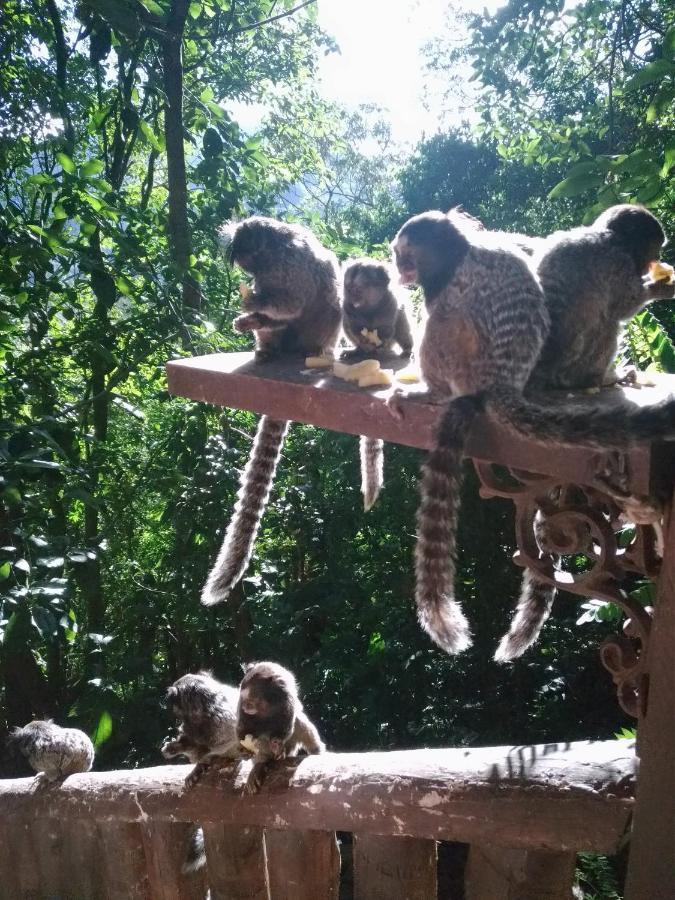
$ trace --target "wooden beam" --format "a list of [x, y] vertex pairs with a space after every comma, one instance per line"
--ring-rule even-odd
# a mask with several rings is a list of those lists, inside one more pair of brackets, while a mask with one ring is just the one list
[[354, 900], [428, 900], [437, 896], [437, 842], [410, 837], [389, 837], [362, 833], [354, 835], [353, 857], [354, 863]]
[[301, 831], [294, 829], [265, 829], [265, 843], [271, 900], [338, 900], [340, 880], [340, 854], [334, 832], [318, 831]]
[[251, 797], [242, 791], [251, 763], [244, 763], [233, 773], [208, 773], [194, 789], [183, 785], [188, 766], [163, 766], [151, 769], [71, 775], [49, 799], [31, 790], [32, 779], [0, 780], [0, 806], [4, 816], [18, 818], [91, 816], [111, 827], [116, 822], [175, 821], [312, 830], [345, 831], [498, 844], [512, 847], [612, 852], [623, 834], [633, 805], [635, 766], [632, 743], [628, 741], [557, 743], [516, 747], [402, 751], [355, 754], [326, 754], [282, 761], [274, 767], [260, 793]]
[[647, 659], [648, 685], [646, 712], [638, 727], [638, 745], [640, 767], [626, 887], [626, 900], [669, 900], [675, 891], [675, 494], [667, 517], [664, 539], [664, 557], [658, 585], [658, 594], [649, 642]]
[[[405, 404], [403, 421], [396, 421], [385, 406], [389, 390], [365, 390], [336, 378], [324, 370], [303, 370], [303, 360], [290, 358], [262, 364], [254, 361], [251, 353], [228, 353], [176, 360], [167, 364], [168, 388], [170, 393], [226, 407], [249, 410], [284, 420], [296, 421], [350, 434], [381, 438], [386, 441], [427, 449], [433, 446], [435, 431], [442, 409], [411, 398]], [[467, 456], [536, 473], [558, 475], [560, 480], [580, 484], [591, 484], [597, 468], [597, 453], [586, 449], [553, 447], [519, 438], [485, 417], [480, 417], [472, 429], [467, 446]], [[662, 482], [669, 479], [675, 459], [675, 445], [644, 445], [630, 451], [628, 458], [630, 489], [635, 494], [654, 494]], [[633, 388], [608, 388], [599, 395], [575, 394], [574, 401], [576, 406], [618, 405], [643, 406], [658, 402], [675, 393], [675, 376], [657, 376], [655, 387]], [[547, 405], [568, 403], [569, 394], [551, 392], [542, 398]], [[393, 356], [382, 361], [382, 367], [400, 369], [409, 362]]]
[[147, 821], [140, 826], [143, 840], [152, 900], [204, 900], [206, 893], [205, 868], [197, 872], [183, 873], [183, 867], [195, 828], [192, 824], [157, 821]]
[[551, 852], [536, 850], [515, 850], [483, 845], [471, 845], [465, 879], [466, 900], [537, 900], [573, 900], [573, 889], [576, 859], [575, 852]]
[[208, 878], [211, 900], [270, 900], [263, 829], [256, 827], [225, 826], [218, 824], [205, 824], [203, 827], [207, 860]]

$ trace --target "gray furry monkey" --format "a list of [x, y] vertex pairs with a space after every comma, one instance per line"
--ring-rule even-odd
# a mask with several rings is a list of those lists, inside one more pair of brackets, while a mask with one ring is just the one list
[[[656, 282], [648, 277], [650, 263], [658, 260], [666, 235], [658, 219], [646, 209], [634, 205], [623, 204], [610, 207], [589, 226], [556, 233], [541, 242], [532, 260], [540, 279], [551, 324], [549, 334], [528, 385], [545, 389], [580, 389], [595, 388], [618, 380], [613, 368], [624, 324], [652, 300], [673, 298], [675, 287], [667, 282]], [[557, 589], [540, 579], [534, 570], [525, 569], [518, 605], [508, 633], [502, 640], [495, 655], [497, 661], [504, 662], [519, 657], [536, 641], [552, 607]], [[545, 551], [546, 535], [545, 518], [540, 515], [535, 522], [535, 530], [541, 549]]]
[[240, 685], [239, 694], [237, 732], [240, 740], [254, 752], [254, 764], [247, 783], [247, 790], [252, 793], [256, 792], [262, 784], [270, 762], [296, 754], [302, 747], [309, 755], [325, 752], [325, 746], [316, 728], [306, 715], [298, 695], [297, 683], [292, 673], [277, 663], [265, 661], [252, 664], [248, 667]]
[[[343, 269], [343, 328], [347, 337], [356, 346], [342, 354], [344, 358], [376, 357], [381, 353], [390, 351], [397, 344], [402, 356], [410, 356], [414, 343], [410, 320], [410, 311], [404, 291], [392, 283], [392, 272], [389, 264], [370, 258], [350, 260]], [[383, 483], [383, 465], [384, 445], [382, 440], [360, 436], [361, 475], [362, 479], [361, 489], [364, 500], [364, 507], [367, 512], [376, 502]], [[379, 343], [372, 342], [373, 335]]]
[[[323, 247], [310, 231], [299, 225], [282, 223], [270, 218], [254, 216], [221, 231], [229, 259], [254, 276], [253, 289], [243, 294], [244, 313], [234, 321], [237, 331], [254, 331], [256, 338], [256, 357], [262, 361], [279, 356], [294, 354], [305, 356], [332, 353], [338, 338], [341, 318], [338, 262], [334, 254]], [[290, 423], [261, 416], [250, 458], [243, 472], [234, 513], [226, 531], [222, 546], [202, 593], [202, 604], [213, 605], [223, 601], [244, 573], [249, 562], [261, 518], [267, 502], [286, 433]]]
[[179, 722], [177, 737], [164, 743], [161, 749], [162, 755], [167, 759], [183, 756], [196, 765], [186, 779], [188, 787], [196, 784], [204, 772], [217, 760], [232, 761], [242, 758], [243, 754], [237, 735], [237, 714], [238, 688], [217, 681], [210, 673], [202, 671], [194, 674], [187, 674], [178, 679], [167, 691], [167, 701]]
[[[420, 506], [417, 513], [416, 600], [420, 623], [436, 643], [450, 654], [471, 645], [469, 626], [455, 598], [455, 549], [462, 459], [468, 431], [476, 415], [483, 410], [511, 431], [543, 442], [585, 446], [600, 450], [621, 449], [635, 441], [675, 436], [675, 401], [645, 409], [612, 409], [548, 408], [522, 395], [549, 333], [550, 323], [541, 287], [528, 258], [512, 244], [479, 230], [452, 212], [425, 212], [406, 221], [391, 245], [403, 284], [415, 281], [423, 288], [428, 316], [420, 348], [420, 366], [432, 400], [448, 403], [437, 433], [437, 443], [423, 467]], [[392, 402], [392, 412], [397, 413], [397, 403]]]
[[48, 720], [36, 720], [21, 728], [17, 727], [11, 730], [9, 740], [27, 759], [32, 768], [48, 781], [57, 781], [75, 773], [87, 772], [91, 769], [94, 758], [94, 747], [88, 736], [79, 729], [61, 727]]

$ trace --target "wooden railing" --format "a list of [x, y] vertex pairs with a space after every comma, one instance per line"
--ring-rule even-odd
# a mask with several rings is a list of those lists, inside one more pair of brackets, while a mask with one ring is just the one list
[[[4, 900], [23, 898], [83, 900], [193, 900], [210, 892], [211, 900], [326, 900], [350, 896], [343, 884], [352, 883], [355, 900], [434, 900], [437, 896], [437, 841], [460, 841], [471, 845], [464, 879], [466, 900], [571, 900], [576, 851], [613, 853], [626, 831], [633, 804], [635, 760], [631, 741], [613, 741], [471, 749], [424, 750], [325, 755], [282, 761], [271, 771], [260, 793], [251, 797], [242, 790], [250, 764], [242, 763], [235, 771], [211, 772], [194, 788], [184, 786], [187, 765], [74, 775], [61, 784], [43, 785], [36, 779], [0, 780], [0, 897]], [[207, 859], [206, 871], [185, 875], [181, 871], [195, 823], [203, 826]], [[350, 873], [344, 857], [341, 866], [336, 831], [353, 833]]]

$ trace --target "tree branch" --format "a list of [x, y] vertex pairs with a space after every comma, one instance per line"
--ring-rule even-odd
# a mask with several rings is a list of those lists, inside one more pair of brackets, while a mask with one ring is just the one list
[[259, 21], [250, 25], [240, 27], [233, 30], [230, 34], [236, 34], [255, 29], [262, 26], [282, 19], [290, 16], [303, 8], [316, 3], [316, 0], [304, 0], [306, 1], [285, 12]]

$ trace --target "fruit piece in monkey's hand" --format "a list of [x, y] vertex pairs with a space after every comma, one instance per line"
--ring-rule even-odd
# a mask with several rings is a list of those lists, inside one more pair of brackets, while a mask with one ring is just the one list
[[244, 303], [249, 299], [252, 292], [251, 287], [245, 282], [240, 282], [239, 287], [239, 292], [241, 296]]
[[655, 261], [650, 264], [649, 273], [653, 282], [657, 282], [664, 281], [668, 283], [675, 283], [675, 269], [668, 264], [660, 261]]
[[364, 327], [360, 333], [366, 340], [370, 344], [376, 347], [381, 345], [382, 341], [379, 337], [377, 329], [369, 330]]
[[258, 741], [251, 734], [247, 734], [244, 739], [239, 740], [242, 747], [251, 753], [256, 753], [258, 748]]

